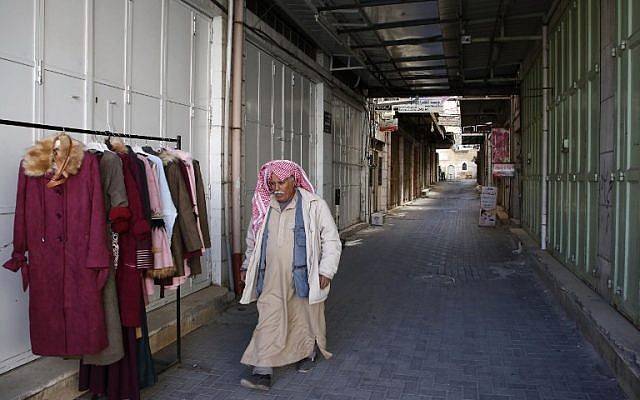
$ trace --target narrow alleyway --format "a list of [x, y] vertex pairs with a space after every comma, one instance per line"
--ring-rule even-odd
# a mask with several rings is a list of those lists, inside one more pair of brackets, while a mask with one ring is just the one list
[[517, 246], [505, 228], [478, 228], [477, 223], [478, 200], [474, 181], [441, 183], [430, 196], [398, 209], [388, 216], [383, 228], [369, 227], [348, 240], [327, 308], [329, 350], [335, 353], [334, 359], [320, 362], [310, 374], [298, 374], [293, 368], [279, 369], [274, 387], [266, 394], [247, 391], [237, 384], [245, 368], [238, 363], [256, 321], [255, 308], [235, 306], [213, 323], [189, 335], [184, 341], [184, 365], [162, 375], [157, 385], [143, 393], [146, 399], [407, 399], [449, 399], [516, 400], [556, 399], [613, 400], [625, 398], [608, 368], [556, 304], [535, 275], [525, 255], [512, 253]]

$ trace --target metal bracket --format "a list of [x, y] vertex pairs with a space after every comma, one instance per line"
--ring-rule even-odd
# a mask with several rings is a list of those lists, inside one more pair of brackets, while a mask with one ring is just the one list
[[619, 171], [618, 174], [618, 180], [621, 182], [625, 180], [625, 175], [624, 171]]
[[622, 51], [626, 50], [627, 46], [627, 42], [628, 41], [625, 40], [621, 41], [621, 42], [619, 46], [620, 50]]
[[616, 178], [615, 180], [615, 173], [612, 172], [610, 175], [610, 180], [611, 182], [615, 182]]
[[38, 85], [42, 85], [43, 83], [43, 61], [41, 60], [37, 60], [36, 69], [36, 82]]
[[611, 57], [617, 57], [617, 49], [616, 47], [612, 47], [611, 50]]
[[125, 96], [126, 104], [131, 104], [131, 89], [130, 85], [127, 85], [125, 91]]
[[354, 65], [351, 64], [351, 59], [353, 58], [349, 55], [346, 55], [347, 59], [347, 65], [344, 67], [334, 67], [334, 59], [335, 55], [331, 55], [330, 67], [330, 71], [338, 71], [353, 70], [357, 70], [366, 69], [366, 67], [362, 65], [358, 66]]
[[193, 16], [192, 21], [192, 33], [194, 37], [196, 34], [196, 16]]

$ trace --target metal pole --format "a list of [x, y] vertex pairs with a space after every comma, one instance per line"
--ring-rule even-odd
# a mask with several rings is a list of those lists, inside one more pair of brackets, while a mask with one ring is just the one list
[[224, 207], [224, 222], [225, 244], [227, 255], [227, 263], [229, 279], [229, 289], [235, 291], [235, 281], [234, 277], [231, 247], [231, 219], [230, 215], [231, 203], [231, 192], [229, 189], [230, 182], [229, 165], [229, 156], [230, 122], [232, 61], [234, 14], [234, 4], [230, 2], [228, 7], [227, 24], [226, 68], [225, 73], [225, 92], [224, 115], [224, 131], [222, 149], [223, 160], [222, 167], [222, 183]]
[[542, 130], [542, 144], [541, 177], [541, 216], [540, 245], [542, 250], [546, 250], [547, 246], [547, 217], [548, 211], [547, 197], [548, 153], [549, 114], [549, 69], [548, 46], [548, 25], [544, 24], [542, 28], [543, 39], [542, 48], [542, 82], [543, 89], [542, 104], [543, 113]]
[[[181, 362], [181, 292], [179, 284], [176, 290], [176, 351], [177, 363], [180, 364]], [[180, 150], [182, 147], [182, 140], [181, 135], [176, 135], [176, 148]]]
[[242, 259], [241, 230], [241, 212], [240, 208], [241, 198], [241, 150], [242, 128], [242, 79], [244, 28], [244, 4], [243, 0], [234, 0], [234, 7], [233, 48], [232, 53], [233, 57], [232, 94], [232, 123], [231, 127], [232, 133], [232, 166], [231, 170], [232, 176], [232, 233], [233, 269], [236, 295], [241, 291], [239, 279]]

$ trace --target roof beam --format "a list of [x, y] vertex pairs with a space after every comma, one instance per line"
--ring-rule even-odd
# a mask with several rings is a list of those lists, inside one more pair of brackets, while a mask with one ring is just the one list
[[464, 80], [465, 85], [466, 84], [487, 83], [501, 83], [518, 82], [520, 79], [516, 77], [493, 77], [495, 78], [475, 79], [468, 79]]
[[[371, 26], [373, 24], [369, 17], [361, 7], [358, 12], [361, 17], [367, 25], [367, 26]], [[399, 73], [397, 64], [392, 60], [392, 56], [388, 48], [384, 47], [384, 51], [386, 54], [388, 59], [391, 60], [391, 64], [401, 76], [403, 76]], [[375, 31], [374, 34], [379, 43], [383, 41], [380, 36], [379, 32]], [[361, 4], [361, 0], [355, 0], [357, 4]], [[374, 66], [380, 71], [379, 66]]]
[[492, 39], [491, 37], [479, 37], [475, 38], [471, 35], [471, 43], [463, 45], [468, 46], [473, 44], [484, 43], [492, 43], [492, 41], [496, 43], [514, 42], [523, 41], [542, 41], [542, 35], [525, 35], [523, 36], [499, 36]]
[[[430, 61], [436, 61], [452, 59], [458, 59], [460, 56], [431, 55], [426, 56], [402, 57], [394, 58], [393, 61], [397, 63], [400, 62], [409, 62]], [[378, 63], [381, 64], [388, 63], [386, 61]]]
[[375, 7], [382, 6], [404, 4], [411, 3], [415, 3], [434, 2], [438, 0], [370, 0], [365, 2], [339, 5], [320, 7], [316, 10], [321, 13], [349, 10], [354, 10], [369, 7]]
[[358, 27], [342, 29], [338, 29], [338, 33], [351, 33], [389, 29], [405, 27], [436, 25], [448, 23], [456, 23], [459, 21], [457, 18], [451, 19], [427, 18], [422, 19], [406, 20], [374, 24], [369, 27]]
[[[389, 88], [395, 97], [400, 97], [423, 96], [427, 97], [452, 96], [506, 95], [519, 94], [519, 85], [503, 85], [499, 86], [493, 85], [483, 85], [481, 86], [466, 87], [452, 86], [447, 89], [418, 89], [408, 90], [400, 87], [394, 88]], [[385, 87], [370, 87], [368, 97], [389, 97], [389, 92]]]
[[435, 66], [421, 66], [405, 67], [401, 67], [391, 70], [381, 70], [381, 72], [405, 72], [422, 71], [443, 70], [458, 69], [458, 67], [456, 66], [449, 67], [445, 65], [437, 65]]
[[[409, 27], [456, 23], [461, 22], [466, 25], [474, 25], [488, 23], [494, 23], [496, 18], [473, 19], [469, 20], [461, 20], [457, 18], [444, 19], [434, 18], [425, 18], [423, 19], [405, 20], [374, 24], [372, 26], [354, 25], [349, 27], [345, 24], [340, 26], [346, 27], [338, 30], [338, 33], [350, 33], [363, 32], [375, 30], [380, 30]], [[510, 21], [514, 20], [525, 19], [542, 18], [545, 13], [529, 13], [523, 14], [506, 16], [503, 18]]]
[[449, 79], [449, 75], [447, 74], [442, 74], [440, 75], [406, 75], [403, 77], [392, 78], [388, 78], [385, 80], [392, 81], [400, 81], [416, 79], [420, 79], [424, 80], [429, 79]]
[[431, 43], [437, 43], [454, 41], [458, 41], [458, 38], [444, 38], [441, 34], [436, 36], [393, 40], [381, 41], [380, 43], [359, 45], [351, 46], [352, 49], [379, 48], [384, 47], [406, 45], [415, 45]]

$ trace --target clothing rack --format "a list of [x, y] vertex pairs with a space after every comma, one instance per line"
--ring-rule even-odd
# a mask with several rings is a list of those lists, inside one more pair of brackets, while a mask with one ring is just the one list
[[[70, 127], [59, 126], [12, 120], [0, 119], [0, 125], [12, 126], [47, 130], [60, 131], [66, 133], [74, 133], [87, 134], [96, 136], [115, 137], [119, 137], [127, 139], [135, 139], [156, 141], [176, 143], [176, 148], [181, 150], [181, 135], [177, 135], [176, 138], [165, 138], [156, 136], [140, 135], [107, 131], [101, 131]], [[157, 372], [161, 372], [169, 368], [174, 365], [181, 363], [181, 296], [180, 285], [176, 290], [176, 360], [170, 362], [165, 365]]]

